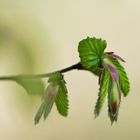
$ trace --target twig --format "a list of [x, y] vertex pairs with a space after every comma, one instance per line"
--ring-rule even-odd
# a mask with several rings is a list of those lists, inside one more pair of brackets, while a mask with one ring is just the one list
[[79, 61], [78, 63], [63, 69], [53, 72], [41, 74], [24, 74], [14, 75], [4, 76], [0, 76], [0, 80], [14, 80], [19, 78], [26, 79], [31, 79], [40, 78], [44, 78], [48, 77], [54, 73], [58, 72], [63, 73], [73, 70], [77, 69], [78, 70], [86, 70], [81, 64]]

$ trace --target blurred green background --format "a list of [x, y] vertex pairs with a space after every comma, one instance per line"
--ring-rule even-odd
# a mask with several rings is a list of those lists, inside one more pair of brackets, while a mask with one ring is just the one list
[[127, 98], [122, 98], [122, 101], [119, 115], [119, 119], [117, 123], [111, 126], [109, 118], [107, 116], [107, 102], [105, 105], [99, 118], [95, 119], [93, 114], [94, 106], [96, 102], [98, 90], [97, 78], [90, 73], [82, 71], [73, 71], [65, 74], [65, 79], [67, 82], [67, 86], [69, 93], [70, 108], [68, 117], [64, 118], [59, 115], [55, 107], [52, 109], [51, 113], [46, 121], [40, 121], [39, 125], [34, 126], [33, 121], [34, 116], [40, 104], [40, 98], [36, 96], [28, 96], [23, 88], [12, 82], [0, 82], [0, 139], [3, 140], [40, 140], [66, 140], [89, 140], [93, 139], [98, 140], [140, 140], [140, 131], [140, 101], [139, 80], [140, 76], [139, 72], [140, 68], [139, 58], [140, 46], [140, 7], [140, 1], [138, 0], [83, 0], [57, 0], [59, 1], [53, 0], [0, 0], [0, 75], [4, 75], [24, 73], [42, 73], [57, 70], [75, 63], [79, 61], [77, 49], [78, 43], [80, 40], [89, 36], [93, 36], [100, 37], [107, 40], [108, 44], [107, 51], [114, 51], [125, 59], [127, 63], [124, 65], [130, 79], [131, 85], [131, 91]]

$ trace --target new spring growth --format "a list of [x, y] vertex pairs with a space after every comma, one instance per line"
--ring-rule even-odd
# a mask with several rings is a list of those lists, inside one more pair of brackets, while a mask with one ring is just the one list
[[[94, 73], [98, 78], [99, 87], [98, 98], [95, 107], [94, 111], [95, 117], [99, 116], [106, 98], [108, 99], [108, 113], [111, 123], [117, 121], [122, 94], [125, 98], [128, 94], [130, 89], [130, 84], [126, 73], [124, 68], [120, 63], [120, 61], [125, 62], [121, 57], [117, 55], [112, 52], [105, 52], [107, 45], [106, 41], [99, 38], [92, 37], [88, 37], [80, 41], [78, 45], [78, 49], [80, 60], [80, 62], [66, 68], [53, 72], [49, 73], [24, 75], [26, 74], [17, 75], [3, 76], [0, 77], [1, 82], [3, 80], [7, 81], [9, 80], [14, 81], [25, 89], [29, 95], [33, 95], [37, 94], [41, 95], [41, 104], [38, 110], [34, 120], [35, 124], [37, 124], [43, 115], [45, 120], [51, 111], [54, 105], [55, 104], [60, 115], [64, 116], [68, 116], [68, 92], [66, 86], [66, 82], [65, 82], [63, 73], [68, 72], [72, 70], [84, 70]], [[46, 84], [42, 79], [44, 78], [49, 78], [47, 87], [46, 89]], [[79, 77], [82, 78], [82, 76]], [[97, 93], [92, 93], [95, 94]]]
[[121, 57], [115, 54], [113, 53], [115, 52], [104, 52], [105, 48], [106, 48], [107, 44], [105, 40], [94, 38], [96, 37], [90, 38], [88, 36], [88, 38], [81, 41], [78, 48], [79, 54], [81, 61], [81, 63], [84, 67], [85, 68], [93, 73], [99, 77], [99, 84], [100, 88], [99, 89], [97, 103], [96, 103], [94, 111], [95, 117], [97, 117], [100, 113], [107, 95], [108, 97], [108, 114], [112, 124], [115, 121], [117, 121], [118, 115], [121, 99], [121, 94], [125, 95], [126, 97], [130, 89], [130, 86], [128, 78], [126, 73], [123, 67], [119, 62], [119, 61], [126, 62]]

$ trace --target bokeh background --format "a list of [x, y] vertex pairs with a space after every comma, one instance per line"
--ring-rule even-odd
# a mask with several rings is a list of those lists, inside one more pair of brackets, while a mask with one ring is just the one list
[[40, 140], [93, 140], [139, 140], [140, 138], [140, 96], [139, 83], [140, 73], [139, 75], [140, 65], [139, 59], [140, 53], [140, 1], [138, 0], [56, 0], [0, 0], [0, 75], [4, 75], [24, 73], [41, 73], [53, 71], [73, 64], [79, 61], [77, 49], [78, 43], [80, 40], [89, 36], [93, 36], [100, 37], [108, 41], [107, 51], [114, 51], [125, 59], [127, 63], [124, 64], [131, 83], [131, 90], [129, 96], [122, 99], [118, 122], [112, 126], [108, 117], [107, 116], [107, 104], [106, 102], [99, 118], [95, 119], [94, 118], [93, 112], [97, 97], [98, 90], [97, 77], [96, 77], [90, 73], [82, 71], [72, 71], [65, 74], [65, 79], [67, 82], [67, 86], [69, 93], [69, 99], [70, 103], [69, 114], [67, 118], [61, 117], [54, 106], [51, 113], [46, 121], [41, 120], [37, 126], [34, 125], [33, 120], [35, 114], [40, 104], [40, 97], [34, 96], [29, 96], [22, 87], [13, 82], [0, 81], [0, 140]]

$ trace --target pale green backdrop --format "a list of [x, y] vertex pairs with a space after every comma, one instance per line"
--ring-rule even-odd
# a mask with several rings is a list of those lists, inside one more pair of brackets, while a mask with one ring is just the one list
[[[48, 72], [71, 65], [79, 61], [77, 49], [78, 42], [82, 39], [88, 36], [93, 36], [100, 37], [108, 41], [107, 51], [114, 51], [123, 57], [126, 61], [125, 67], [131, 82], [131, 91], [127, 98], [122, 98], [118, 122], [112, 126], [107, 115], [107, 102], [105, 105], [99, 118], [95, 119], [93, 114], [94, 106], [96, 102], [98, 90], [97, 78], [90, 73], [74, 71], [65, 74], [65, 78], [67, 82], [67, 86], [69, 93], [69, 99], [70, 103], [69, 116], [66, 118], [61, 117], [57, 112], [55, 106], [46, 121], [41, 120], [41, 122], [35, 127], [33, 123], [33, 118], [40, 103], [40, 99], [31, 97], [29, 97], [23, 89], [14, 83], [8, 82], [0, 82], [0, 140], [140, 140], [140, 79], [140, 8], [140, 0], [0, 0], [0, 28], [5, 27], [10, 30], [12, 38], [12, 42], [8, 43], [9, 48], [5, 51], [1, 47], [0, 60], [0, 75], [16, 73], [21, 73], [23, 69], [23, 64], [30, 59], [32, 65], [25, 66], [25, 72], [29, 70], [28, 67], [35, 67], [33, 71], [39, 73], [44, 72]], [[31, 56], [25, 60], [23, 55], [21, 62], [17, 61], [17, 55], [22, 54], [23, 50], [16, 52], [11, 49], [12, 45], [19, 39], [26, 43], [29, 48], [33, 51], [34, 57]], [[32, 58], [35, 58], [35, 62], [38, 67], [35, 66]]]

